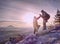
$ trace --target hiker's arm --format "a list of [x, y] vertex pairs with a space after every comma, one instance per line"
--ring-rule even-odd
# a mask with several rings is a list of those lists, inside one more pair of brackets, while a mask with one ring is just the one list
[[38, 18], [37, 16], [37, 20], [38, 19], [42, 16], [41, 15], [40, 13]]

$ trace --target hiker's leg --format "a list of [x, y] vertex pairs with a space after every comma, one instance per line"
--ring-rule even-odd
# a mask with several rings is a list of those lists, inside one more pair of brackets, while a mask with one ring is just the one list
[[34, 35], [36, 31], [36, 30], [35, 28], [34, 31]]
[[46, 30], [46, 22], [43, 18], [43, 30]]
[[38, 25], [38, 30], [40, 26], [41, 25]]

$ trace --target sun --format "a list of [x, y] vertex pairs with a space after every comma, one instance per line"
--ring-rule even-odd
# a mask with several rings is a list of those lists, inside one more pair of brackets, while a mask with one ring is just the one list
[[23, 17], [24, 22], [28, 23], [32, 23], [33, 21], [33, 17], [36, 15], [33, 13], [27, 13], [24, 17], [24, 19]]
[[[38, 14], [30, 13], [26, 13], [23, 17], [23, 21], [28, 24], [30, 24], [27, 26], [32, 26], [33, 22], [33, 20], [34, 16], [38, 17], [40, 15]], [[42, 23], [43, 23], [43, 19], [41, 17], [38, 21], [38, 24], [42, 26], [43, 26]]]

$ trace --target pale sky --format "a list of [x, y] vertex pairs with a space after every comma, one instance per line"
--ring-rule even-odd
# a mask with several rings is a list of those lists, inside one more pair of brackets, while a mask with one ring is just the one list
[[[31, 20], [32, 19], [32, 17], [29, 17], [29, 19], [25, 17], [28, 17], [30, 15], [30, 16], [37, 15], [41, 13], [40, 11], [43, 9], [44, 10], [48, 13], [50, 14], [51, 18], [49, 19], [49, 23], [51, 23], [53, 20], [54, 19], [54, 16], [56, 14], [57, 9], [60, 9], [60, 0], [0, 0], [0, 21], [20, 21], [20, 22], [23, 22], [22, 26], [24, 23], [27, 23], [26, 19], [28, 20]], [[28, 15], [28, 16], [27, 15]], [[30, 18], [31, 18], [31, 19]], [[41, 20], [40, 20], [41, 21]], [[40, 23], [41, 23], [41, 22]], [[1, 24], [1, 23], [0, 24]]]

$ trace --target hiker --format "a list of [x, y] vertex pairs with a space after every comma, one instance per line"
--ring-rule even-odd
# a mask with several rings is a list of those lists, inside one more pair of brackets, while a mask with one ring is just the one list
[[37, 33], [40, 26], [38, 23], [38, 21], [36, 21], [40, 18], [40, 14], [39, 17], [34, 16], [33, 23], [34, 33], [35, 35], [36, 31]]
[[41, 16], [43, 19], [43, 30], [47, 29], [46, 28], [46, 24], [48, 21], [50, 17], [50, 15], [46, 12], [43, 10], [41, 10], [42, 15]]

